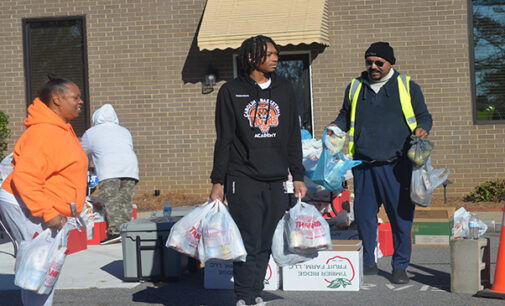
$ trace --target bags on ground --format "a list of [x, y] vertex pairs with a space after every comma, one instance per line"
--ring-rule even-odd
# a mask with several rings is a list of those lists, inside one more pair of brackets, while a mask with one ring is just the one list
[[416, 204], [423, 207], [429, 207], [434, 189], [440, 185], [446, 180], [450, 173], [449, 169], [443, 168], [437, 169], [433, 169], [431, 163], [431, 159], [429, 156], [426, 161], [422, 166], [417, 168], [415, 166], [412, 173], [411, 182], [411, 189], [410, 196], [412, 201]]
[[305, 251], [330, 249], [332, 248], [329, 225], [318, 210], [313, 205], [302, 202], [299, 197], [297, 204], [289, 210], [289, 218], [287, 221], [287, 225], [285, 234], [288, 242], [289, 250], [296, 253], [305, 252]]

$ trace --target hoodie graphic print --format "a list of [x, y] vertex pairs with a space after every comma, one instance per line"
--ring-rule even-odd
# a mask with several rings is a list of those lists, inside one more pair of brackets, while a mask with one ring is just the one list
[[257, 127], [260, 131], [260, 133], [255, 134], [254, 138], [271, 137], [276, 137], [276, 133], [269, 133], [271, 127], [277, 127], [279, 124], [280, 109], [278, 105], [274, 102], [269, 99], [259, 99], [259, 104], [255, 101], [251, 101], [246, 107], [244, 111], [244, 117], [248, 118], [250, 127]]
[[224, 183], [226, 175], [245, 176], [264, 182], [282, 181], [287, 178], [289, 169], [295, 181], [302, 181], [305, 171], [302, 164], [301, 137], [295, 95], [291, 83], [284, 78], [272, 73], [270, 87], [263, 89], [249, 77], [241, 76], [224, 84], [219, 91], [216, 104], [216, 140], [214, 154], [214, 164], [211, 176], [212, 183]]

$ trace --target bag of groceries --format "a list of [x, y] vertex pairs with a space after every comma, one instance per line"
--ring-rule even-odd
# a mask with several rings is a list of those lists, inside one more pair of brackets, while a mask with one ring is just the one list
[[[327, 190], [331, 192], [339, 192], [343, 190], [342, 184], [347, 171], [352, 168], [362, 163], [362, 161], [346, 159], [341, 151], [336, 156], [329, 150], [324, 147], [322, 151], [315, 169], [312, 175], [311, 180], [315, 183], [323, 186]], [[323, 135], [323, 143], [324, 141], [324, 133]]]
[[190, 212], [173, 225], [166, 243], [166, 247], [170, 247], [180, 252], [195, 258], [198, 258], [198, 246], [200, 242], [202, 234], [202, 221], [213, 206], [213, 201], [209, 201], [201, 206], [197, 206]]
[[432, 194], [435, 188], [442, 184], [448, 177], [450, 173], [449, 169], [443, 168], [437, 169], [433, 169], [431, 163], [431, 159], [432, 158], [428, 157], [425, 163], [420, 167], [413, 169], [411, 180], [411, 185], [410, 196], [412, 201], [417, 205], [424, 207], [429, 207], [432, 198]]
[[302, 202], [299, 197], [297, 204], [289, 210], [289, 218], [287, 221], [287, 226], [285, 230], [285, 234], [288, 242], [289, 250], [296, 253], [305, 252], [313, 250], [318, 250], [331, 249], [332, 247], [329, 225], [321, 214], [313, 205]]
[[202, 242], [198, 249], [199, 258], [202, 263], [208, 260], [245, 261], [247, 253], [244, 246], [239, 230], [233, 219], [229, 213], [225, 204], [218, 200], [217, 200], [212, 204], [212, 208], [208, 213], [203, 220], [202, 225]]
[[408, 157], [412, 162], [415, 167], [420, 167], [424, 165], [428, 159], [434, 146], [433, 142], [427, 139], [420, 138], [415, 136], [416, 135], [411, 135], [411, 140], [410, 142], [411, 146], [407, 153]]
[[34, 291], [40, 294], [49, 294], [58, 278], [67, 254], [67, 241], [70, 230], [74, 228], [72, 224], [67, 222], [54, 238], [52, 238], [52, 232], [49, 228], [45, 230], [33, 239], [29, 241], [22, 241], [19, 247], [15, 265], [15, 284], [24, 289]]
[[312, 249], [308, 249], [306, 253], [301, 252], [297, 253], [290, 251], [288, 245], [285, 233], [287, 225], [289, 218], [289, 212], [286, 212], [285, 214], [278, 223], [273, 236], [271, 251], [272, 249], [272, 256], [275, 262], [281, 267], [286, 266], [290, 266], [299, 263], [304, 262], [317, 257], [318, 253], [317, 250]]

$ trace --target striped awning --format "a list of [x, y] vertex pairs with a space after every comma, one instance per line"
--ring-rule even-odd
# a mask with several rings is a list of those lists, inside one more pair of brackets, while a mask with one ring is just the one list
[[276, 0], [263, 2], [246, 0], [208, 0], [205, 9], [197, 40], [199, 50], [229, 49], [237, 49], [246, 38], [262, 34], [271, 37], [280, 46], [317, 43], [329, 46], [328, 23], [328, 15], [325, 0]]

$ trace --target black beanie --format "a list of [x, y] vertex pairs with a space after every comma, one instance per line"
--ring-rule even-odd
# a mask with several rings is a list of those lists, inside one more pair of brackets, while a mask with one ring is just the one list
[[372, 43], [365, 53], [365, 59], [369, 56], [375, 56], [380, 57], [386, 60], [391, 64], [394, 65], [396, 60], [394, 56], [394, 52], [392, 47], [390, 46], [388, 42], [374, 42], [376, 43]]

